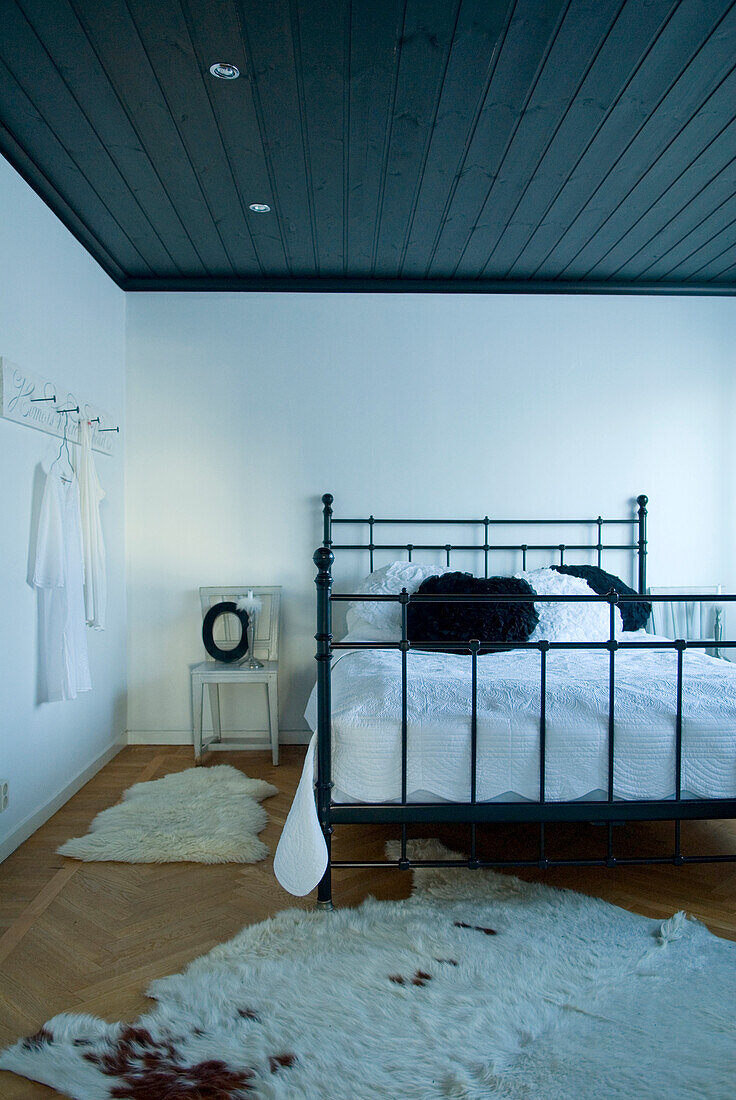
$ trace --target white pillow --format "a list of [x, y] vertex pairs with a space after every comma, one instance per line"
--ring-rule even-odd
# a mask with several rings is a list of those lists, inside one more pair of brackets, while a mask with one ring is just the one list
[[[609, 604], [605, 602], [587, 603], [543, 602], [534, 604], [540, 620], [528, 641], [548, 640], [561, 642], [578, 641], [608, 641], [610, 636]], [[562, 574], [551, 568], [541, 568], [536, 570], [517, 573], [516, 577], [525, 580], [538, 595], [590, 595], [595, 594], [590, 586], [583, 579], [566, 574]], [[620, 611], [615, 608], [616, 637], [622, 633], [623, 627]]]
[[[356, 594], [400, 594], [404, 588], [410, 593], [417, 591], [423, 581], [429, 577], [457, 570], [450, 568], [401, 560], [391, 563], [370, 573], [356, 590]], [[383, 602], [355, 601], [348, 604], [347, 625], [350, 634], [360, 630], [362, 625], [366, 623], [392, 637], [401, 635], [401, 605], [397, 602]]]

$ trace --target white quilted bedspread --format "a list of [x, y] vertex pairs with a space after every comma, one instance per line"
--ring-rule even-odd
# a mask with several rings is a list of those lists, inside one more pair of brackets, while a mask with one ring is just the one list
[[[401, 677], [398, 651], [346, 651], [334, 662], [332, 678], [333, 796], [335, 801], [392, 801], [401, 797]], [[408, 798], [415, 800], [470, 800], [470, 658], [410, 651], [408, 655]], [[606, 797], [608, 781], [608, 653], [552, 650], [548, 656], [547, 695], [546, 799], [553, 800]], [[518, 651], [478, 658], [478, 800], [539, 799], [540, 654]], [[624, 799], [664, 799], [675, 795], [676, 652], [641, 650], [616, 653], [614, 795]], [[693, 650], [684, 653], [682, 797], [711, 798], [736, 797], [736, 665]], [[286, 890], [299, 896], [310, 892], [321, 878], [328, 859], [313, 798], [315, 737], [305, 759], [305, 769], [276, 853], [274, 872]], [[316, 694], [313, 690], [305, 715], [311, 727], [316, 727]], [[620, 635], [620, 640], [656, 640], [642, 633]]]
[[[395, 651], [348, 651], [336, 659], [332, 673], [333, 777], [337, 796], [363, 801], [384, 801], [400, 798], [401, 724], [400, 654]], [[408, 654], [408, 795], [462, 801], [470, 798], [470, 658], [414, 651]], [[516, 651], [485, 656], [478, 659], [478, 800], [505, 796], [536, 800], [539, 794], [540, 657], [536, 651]], [[546, 799], [572, 800], [608, 790], [608, 653], [601, 651], [551, 651], [548, 656], [547, 703]], [[676, 652], [672, 651], [622, 651], [616, 653], [614, 795], [626, 799], [660, 799], [675, 795]], [[736, 796], [736, 665], [693, 651], [684, 652], [682, 790], [692, 797], [712, 798]], [[313, 691], [305, 716], [315, 729], [316, 695]], [[622, 634], [621, 640], [654, 639], [652, 635]]]

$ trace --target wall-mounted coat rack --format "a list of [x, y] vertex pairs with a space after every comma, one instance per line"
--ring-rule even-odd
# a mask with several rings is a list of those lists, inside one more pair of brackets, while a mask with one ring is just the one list
[[92, 446], [94, 450], [109, 454], [113, 453], [113, 440], [119, 433], [119, 428], [114, 419], [98, 408], [78, 397], [74, 392], [47, 379], [34, 375], [3, 357], [0, 361], [0, 413], [3, 417], [58, 437], [63, 437], [66, 422], [70, 442], [75, 443], [76, 429], [72, 435], [69, 428], [81, 419], [87, 419], [92, 427]]

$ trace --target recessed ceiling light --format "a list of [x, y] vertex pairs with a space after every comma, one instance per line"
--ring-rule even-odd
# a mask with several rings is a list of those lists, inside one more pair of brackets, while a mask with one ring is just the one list
[[212, 75], [223, 80], [232, 80], [238, 78], [240, 74], [240, 70], [234, 65], [227, 63], [220, 62], [212, 65], [209, 70]]
[[258, 213], [266, 213], [270, 212], [271, 208], [269, 205], [262, 203], [253, 203], [249, 205], [249, 209], [253, 212]]

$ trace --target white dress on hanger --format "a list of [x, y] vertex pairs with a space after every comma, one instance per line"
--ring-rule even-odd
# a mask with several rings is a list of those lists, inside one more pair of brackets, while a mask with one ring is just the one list
[[76, 698], [77, 694], [91, 689], [84, 608], [82, 541], [78, 479], [63, 480], [58, 466], [53, 465], [47, 477], [41, 506], [33, 576], [34, 586], [39, 590], [41, 623], [40, 627], [41, 699], [48, 702]]
[[91, 444], [92, 434], [89, 422], [83, 419], [79, 424], [79, 453], [77, 457], [77, 474], [79, 485], [84, 571], [84, 593], [86, 620], [89, 625], [101, 630], [105, 628], [107, 587], [106, 582], [106, 557], [100, 517], [100, 504], [105, 495], [98, 477], [93, 457]]

